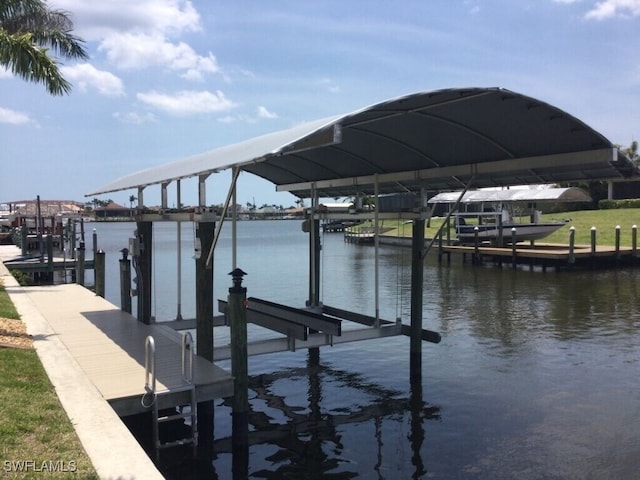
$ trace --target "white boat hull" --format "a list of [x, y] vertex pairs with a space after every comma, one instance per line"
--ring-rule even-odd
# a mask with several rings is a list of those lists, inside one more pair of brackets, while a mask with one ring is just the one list
[[[524, 224], [507, 224], [500, 227], [492, 225], [479, 225], [477, 235], [479, 241], [497, 241], [502, 231], [502, 238], [504, 243], [513, 243], [513, 233], [512, 231], [515, 227], [516, 242], [538, 240], [546, 237], [565, 225], [565, 223], [546, 223]], [[457, 234], [458, 240], [462, 243], [474, 243], [476, 237], [475, 226], [471, 225], [457, 226]]]

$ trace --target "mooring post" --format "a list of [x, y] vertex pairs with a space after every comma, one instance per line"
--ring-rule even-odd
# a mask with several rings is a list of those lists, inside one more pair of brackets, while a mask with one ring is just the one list
[[615, 244], [616, 261], [617, 263], [620, 259], [620, 239], [621, 229], [620, 225], [616, 225], [615, 230]]
[[422, 320], [423, 298], [423, 288], [424, 268], [423, 263], [424, 237], [425, 220], [422, 218], [413, 221], [412, 242], [411, 288], [410, 335], [410, 383], [421, 382], [422, 376]]
[[235, 268], [231, 273], [233, 285], [228, 292], [228, 317], [230, 325], [231, 343], [231, 366], [234, 379], [234, 394], [232, 402], [232, 448], [234, 452], [234, 465], [233, 478], [246, 478], [247, 474], [245, 470], [247, 463], [243, 460], [248, 459], [248, 419], [249, 413], [248, 390], [248, 363], [247, 340], [246, 307], [246, 288], [242, 286], [243, 276], [247, 274], [239, 268]]
[[[312, 212], [309, 221], [309, 296], [306, 306], [312, 309], [320, 306], [320, 293], [321, 263], [320, 259], [321, 251], [320, 221], [314, 217], [315, 213], [315, 209], [312, 203]], [[310, 362], [315, 365], [319, 365], [320, 357], [320, 349], [317, 347], [307, 349]], [[310, 333], [315, 332], [312, 329]]]
[[121, 249], [122, 257], [119, 261], [120, 283], [120, 288], [121, 310], [130, 313], [132, 312], [131, 291], [131, 263], [128, 257], [129, 252], [127, 248]]
[[21, 237], [21, 254], [22, 256], [26, 256], [28, 251], [28, 229], [25, 223], [21, 227], [20, 231]]
[[596, 243], [597, 234], [597, 230], [595, 226], [592, 226], [590, 231], [591, 235], [591, 260], [592, 268], [596, 267], [595, 266]]
[[[213, 295], [214, 269], [207, 267], [207, 255], [213, 244], [215, 229], [215, 217], [206, 216], [205, 220], [197, 222], [196, 230], [195, 275], [196, 293], [196, 350], [198, 355], [213, 363], [214, 347], [214, 332], [213, 327], [214, 299]], [[214, 422], [214, 404], [212, 400], [198, 403], [198, 410], [197, 414], [199, 435], [199, 455], [204, 459], [209, 459], [213, 448]]]
[[96, 259], [96, 255], [98, 251], [97, 234], [97, 230], [94, 228], [92, 232], [92, 240], [93, 256], [94, 260]]
[[53, 273], [54, 269], [53, 264], [53, 237], [50, 233], [46, 237], [47, 264], [47, 281], [53, 281]]
[[511, 236], [512, 256], [512, 268], [515, 270], [517, 267], [517, 259], [516, 232], [516, 228], [512, 226], [511, 232]]
[[76, 283], [82, 286], [86, 285], [85, 284], [85, 247], [84, 242], [80, 241], [76, 253]]
[[70, 235], [70, 246], [71, 258], [74, 259], [76, 258], [76, 253], [77, 235], [76, 224], [75, 220], [72, 224], [72, 226]]
[[137, 264], [136, 272], [137, 282], [137, 320], [145, 324], [152, 324], [152, 318], [151, 312], [152, 302], [152, 262], [153, 254], [152, 250], [153, 242], [153, 223], [149, 221], [137, 221], [137, 237], [138, 251], [131, 253], [136, 256], [135, 260]]
[[637, 225], [634, 224], [632, 227], [632, 259], [635, 259], [637, 255]]
[[95, 253], [94, 262], [95, 291], [96, 296], [105, 297], [105, 252], [100, 249]]
[[474, 228], [474, 249], [473, 262], [474, 264], [478, 264], [480, 263], [479, 258], [480, 260], [479, 247], [479, 227], [477, 226], [475, 227]]
[[571, 265], [575, 264], [575, 227], [571, 226], [569, 230], [569, 250], [568, 263]]

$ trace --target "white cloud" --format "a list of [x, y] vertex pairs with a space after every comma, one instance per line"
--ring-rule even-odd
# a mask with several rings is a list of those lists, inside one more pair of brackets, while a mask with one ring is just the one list
[[218, 113], [227, 111], [235, 107], [234, 103], [227, 99], [221, 91], [217, 91], [215, 94], [208, 91], [181, 91], [174, 95], [169, 95], [153, 91], [145, 93], [137, 93], [138, 100], [153, 107], [171, 114], [181, 116], [206, 113]]
[[124, 86], [122, 81], [116, 76], [106, 71], [99, 70], [87, 63], [70, 66], [65, 66], [61, 67], [61, 72], [67, 80], [76, 85], [81, 92], [86, 92], [90, 87], [96, 89], [101, 95], [110, 96], [119, 96], [124, 95]]
[[105, 51], [109, 61], [118, 67], [124, 69], [142, 69], [155, 66], [165, 67], [171, 70], [184, 72], [183, 77], [193, 80], [201, 80], [204, 73], [216, 73], [219, 69], [215, 58], [210, 52], [208, 56], [198, 55], [189, 45], [183, 42], [175, 43], [168, 42], [161, 34], [152, 34], [124, 33], [110, 36], [103, 41], [99, 47], [98, 51]]
[[259, 106], [257, 110], [257, 114], [259, 118], [270, 119], [274, 119], [278, 118], [278, 114], [268, 111], [266, 107], [262, 106]]
[[108, 60], [119, 69], [142, 69], [155, 66], [161, 66], [180, 73], [184, 79], [202, 81], [204, 74], [217, 73], [219, 69], [214, 54], [200, 55], [188, 44], [177, 39], [182, 33], [201, 30], [201, 22], [199, 14], [191, 2], [187, 0], [106, 0], [91, 2], [84, 0], [56, 0], [55, 6], [72, 12], [75, 25], [74, 32], [86, 40], [99, 42], [98, 51], [104, 52]]
[[31, 123], [32, 121], [28, 115], [28, 114], [0, 107], [0, 123], [4, 123], [14, 125], [21, 125]]
[[173, 35], [188, 31], [197, 31], [201, 29], [200, 16], [190, 1], [186, 0], [111, 0], [92, 1], [83, 0], [55, 0], [55, 8], [66, 10], [73, 13], [74, 27], [74, 32], [89, 41], [99, 41], [112, 34], [133, 31], [141, 33], [159, 33], [169, 35]]
[[139, 125], [149, 123], [153, 123], [157, 122], [157, 118], [154, 114], [149, 112], [144, 114], [140, 114], [136, 112], [132, 112], [124, 113], [117, 112], [113, 114], [114, 118], [124, 123]]
[[594, 8], [589, 11], [584, 17], [588, 19], [602, 20], [616, 16], [625, 17], [635, 17], [640, 16], [640, 0], [604, 0], [597, 3]]
[[331, 93], [337, 93], [341, 92], [341, 90], [340, 86], [335, 83], [329, 78], [323, 78], [318, 82], [321, 87], [325, 89]]

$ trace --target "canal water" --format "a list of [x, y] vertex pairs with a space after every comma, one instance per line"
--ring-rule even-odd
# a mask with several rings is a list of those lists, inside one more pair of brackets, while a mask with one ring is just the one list
[[[471, 266], [454, 257], [450, 265], [439, 265], [434, 254], [425, 259], [423, 328], [441, 332], [442, 343], [423, 345], [423, 381], [420, 389], [409, 387], [409, 337], [395, 337], [321, 348], [319, 366], [310, 361], [308, 351], [280, 353], [249, 358], [251, 411], [248, 478], [271, 479], [429, 479], [626, 479], [640, 476], [640, 321], [637, 270], [552, 271]], [[238, 266], [248, 273], [245, 279], [248, 295], [300, 307], [308, 297], [308, 238], [298, 221], [248, 221], [238, 223]], [[321, 296], [324, 304], [374, 315], [374, 247], [344, 243], [341, 234], [323, 234]], [[154, 229], [154, 314], [158, 321], [175, 320], [180, 302], [183, 319], [195, 317], [194, 294], [193, 225], [182, 224], [182, 300], [177, 299], [176, 225], [162, 222]], [[210, 462], [193, 464], [187, 454], [163, 452], [161, 468], [169, 478], [233, 478], [234, 460], [230, 446], [231, 426], [230, 407], [222, 400], [216, 402], [214, 451]], [[405, 247], [380, 246], [380, 312], [383, 319], [409, 321], [410, 251]], [[119, 306], [118, 259], [136, 225], [132, 223], [95, 223], [99, 247], [107, 253], [106, 297]], [[230, 231], [225, 227], [215, 257], [215, 298], [226, 298], [231, 267]], [[215, 343], [222, 346], [230, 341], [227, 327], [216, 328]], [[250, 339], [274, 337], [273, 333], [250, 325]]]

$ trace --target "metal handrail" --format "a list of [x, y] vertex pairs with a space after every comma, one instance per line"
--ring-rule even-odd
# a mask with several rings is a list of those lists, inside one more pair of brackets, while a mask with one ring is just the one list
[[193, 347], [193, 339], [189, 331], [182, 334], [182, 374], [183, 380], [188, 383], [192, 383], [193, 379], [193, 360], [194, 356]]
[[155, 342], [153, 336], [147, 336], [145, 343], [145, 389], [148, 393], [155, 394], [156, 388], [155, 359], [156, 359], [155, 348]]

